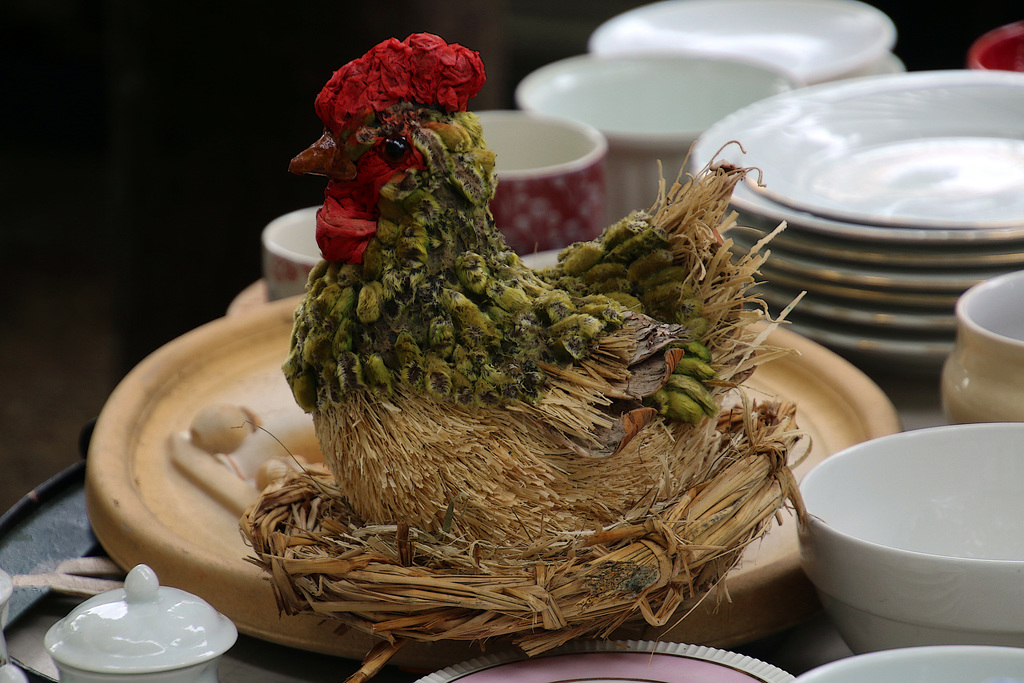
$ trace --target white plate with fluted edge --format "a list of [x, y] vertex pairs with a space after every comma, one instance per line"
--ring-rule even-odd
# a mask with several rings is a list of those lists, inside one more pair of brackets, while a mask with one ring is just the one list
[[[925, 292], [941, 294], [959, 294], [971, 286], [990, 278], [1017, 269], [1013, 266], [985, 268], [958, 268], [954, 266], [938, 268], [900, 268], [896, 265], [883, 266], [852, 264], [824, 259], [818, 259], [772, 250], [761, 271], [778, 272], [796, 278], [861, 288], [879, 289], [894, 292]], [[734, 251], [745, 252], [744, 246], [736, 242]]]
[[[817, 293], [808, 293], [800, 299], [792, 314], [802, 318], [809, 318], [894, 331], [952, 334], [956, 327], [956, 319], [952, 308], [945, 310], [916, 309], [909, 307], [877, 305], [854, 301], [846, 301]], [[797, 295], [796, 291], [768, 285], [759, 285], [755, 290], [758, 296], [769, 306], [773, 313], [778, 314], [793, 302]]]
[[815, 321], [790, 315], [787, 319], [787, 329], [826, 347], [853, 362], [868, 361], [877, 364], [885, 364], [898, 372], [917, 369], [937, 370], [954, 349], [954, 334], [914, 334], [907, 331], [881, 329], [819, 320]]
[[826, 281], [812, 276], [795, 274], [770, 268], [766, 263], [759, 269], [762, 279], [773, 285], [796, 291], [806, 291], [844, 300], [890, 306], [949, 310], [954, 306], [962, 291], [937, 292], [879, 288]]
[[[948, 245], [944, 243], [917, 245], [910, 245], [879, 241], [848, 240], [805, 230], [791, 224], [787, 229], [773, 238], [769, 246], [773, 254], [792, 254], [806, 258], [851, 264], [908, 268], [943, 268], [960, 270], [970, 268], [1024, 268], [1024, 241], [1014, 240], [996, 241], [979, 244], [964, 244]], [[733, 239], [740, 248], [746, 249], [767, 236], [776, 225], [770, 223], [765, 228], [750, 224], [732, 226], [725, 235]]]
[[[912, 228], [863, 224], [828, 219], [775, 203], [762, 194], [754, 191], [743, 182], [735, 187], [730, 201], [731, 207], [738, 212], [740, 224], [754, 226], [771, 231], [784, 221], [792, 228], [820, 235], [881, 245], [886, 248], [892, 245], [904, 245], [912, 248], [923, 247], [956, 250], [963, 247], [984, 249], [995, 248], [1024, 240], [1024, 224], [1003, 228], [948, 229], [944, 228]], [[687, 170], [694, 171], [694, 158], [691, 154], [691, 161]]]
[[948, 70], [875, 76], [817, 85], [761, 100], [718, 121], [701, 136], [692, 155], [697, 159], [711, 158], [720, 150], [719, 159], [760, 169], [734, 192], [733, 203], [742, 208], [750, 195], [761, 196], [778, 205], [817, 217], [861, 225], [943, 230], [1024, 229], [1024, 73], [960, 70]]
[[671, 52], [720, 57], [741, 58], [766, 62], [784, 70], [806, 83], [822, 82], [873, 68], [890, 52], [896, 41], [896, 29], [890, 18], [878, 9], [855, 0], [665, 0], [621, 13], [601, 24], [589, 37], [589, 52], [606, 55], [646, 52]]
[[524, 683], [600, 682], [605, 683], [629, 682], [666, 683], [788, 683], [795, 679], [792, 675], [772, 665], [745, 655], [709, 647], [677, 643], [646, 641], [608, 641], [582, 640], [527, 659], [514, 652], [481, 657], [443, 669], [418, 679], [417, 683], [502, 683], [509, 681]]

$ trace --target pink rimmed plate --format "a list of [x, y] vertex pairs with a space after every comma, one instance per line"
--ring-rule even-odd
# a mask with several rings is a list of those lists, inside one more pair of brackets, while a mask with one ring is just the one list
[[786, 683], [795, 679], [792, 675], [774, 666], [748, 656], [720, 649], [679, 643], [644, 641], [580, 641], [532, 658], [523, 658], [510, 653], [480, 657], [436, 672], [420, 679], [416, 683], [501, 683], [512, 680], [517, 683], [612, 682], [689, 683]]

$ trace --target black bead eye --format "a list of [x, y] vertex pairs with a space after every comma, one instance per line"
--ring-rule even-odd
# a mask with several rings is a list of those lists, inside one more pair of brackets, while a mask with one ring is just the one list
[[408, 140], [404, 137], [399, 137], [395, 138], [389, 138], [385, 140], [383, 148], [384, 154], [392, 161], [396, 162], [402, 160], [409, 151], [410, 147]]

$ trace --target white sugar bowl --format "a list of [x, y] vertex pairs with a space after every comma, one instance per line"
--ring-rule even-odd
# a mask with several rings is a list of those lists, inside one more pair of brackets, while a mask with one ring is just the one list
[[220, 658], [237, 640], [237, 630], [233, 623], [201, 598], [176, 588], [160, 586], [155, 571], [141, 563], [128, 573], [123, 588], [109, 591], [89, 598], [45, 633], [44, 644], [57, 666], [62, 683], [217, 683], [217, 670]]

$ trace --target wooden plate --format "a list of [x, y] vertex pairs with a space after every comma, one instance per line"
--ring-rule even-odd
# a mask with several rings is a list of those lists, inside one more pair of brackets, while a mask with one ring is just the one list
[[[213, 459], [183, 467], [179, 448], [196, 412], [206, 407], [224, 403], [249, 407], [281, 444], [260, 430], [247, 439], [263, 438], [262, 450], [288, 448], [291, 452], [319, 457], [310, 419], [294, 403], [280, 368], [287, 352], [296, 298], [267, 304], [204, 325], [162, 347], [134, 368], [116, 388], [103, 408], [92, 437], [86, 472], [87, 508], [96, 536], [113, 559], [126, 570], [139, 563], [150, 564], [164, 585], [175, 586], [201, 596], [233, 620], [243, 633], [297, 648], [361, 659], [372, 643], [371, 637], [353, 632], [334, 634], [335, 624], [310, 616], [281, 617], [278, 613], [267, 577], [245, 558], [250, 554], [239, 533], [236, 500], [256, 490], [238, 478], [224, 477], [226, 469]], [[795, 519], [785, 512], [782, 523], [748, 551], [743, 562], [727, 579], [728, 598], [714, 595], [671, 629], [651, 629], [642, 622], [624, 627], [618, 638], [670, 640], [726, 648], [777, 632], [806, 619], [819, 609], [813, 590], [800, 569]], [[769, 343], [795, 348], [800, 353], [762, 366], [748, 384], [756, 392], [797, 401], [799, 423], [814, 439], [810, 455], [796, 470], [798, 476], [829, 455], [850, 445], [901, 430], [896, 411], [882, 390], [856, 368], [823, 347], [782, 329], [769, 336]], [[408, 643], [392, 661], [396, 664], [434, 670], [481, 654], [478, 647], [465, 643], [448, 642], [433, 644]]]

